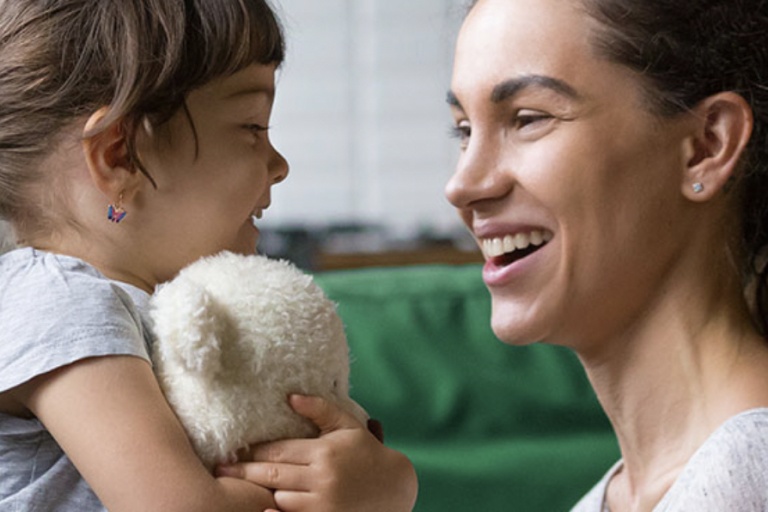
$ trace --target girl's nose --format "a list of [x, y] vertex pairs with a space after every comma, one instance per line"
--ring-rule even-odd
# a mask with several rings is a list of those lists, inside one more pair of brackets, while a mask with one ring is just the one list
[[269, 165], [269, 171], [272, 178], [271, 183], [272, 185], [277, 184], [285, 180], [289, 172], [289, 164], [282, 154], [273, 147], [273, 155]]

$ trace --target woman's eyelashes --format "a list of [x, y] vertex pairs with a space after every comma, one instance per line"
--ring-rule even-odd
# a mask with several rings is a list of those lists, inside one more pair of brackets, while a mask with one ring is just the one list
[[455, 124], [450, 127], [449, 132], [450, 136], [460, 141], [460, 146], [462, 150], [466, 148], [468, 144], [471, 133], [471, 127], [468, 121], [462, 120]]
[[513, 124], [516, 129], [523, 129], [534, 126], [553, 119], [552, 115], [539, 111], [519, 110], [513, 119]]
[[[504, 126], [505, 131], [511, 125], [512, 128], [524, 135], [529, 132], [537, 130], [546, 126], [556, 118], [552, 115], [541, 111], [527, 110], [519, 110], [511, 119], [510, 125]], [[461, 149], [465, 149], [468, 145], [472, 131], [470, 122], [465, 119], [457, 122], [450, 127], [450, 135], [459, 140]]]

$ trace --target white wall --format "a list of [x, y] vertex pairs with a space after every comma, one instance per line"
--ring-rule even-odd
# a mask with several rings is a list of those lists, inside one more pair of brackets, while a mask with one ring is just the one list
[[278, 93], [273, 114], [271, 138], [292, 166], [289, 180], [274, 188], [273, 203], [264, 220], [265, 227], [299, 223], [321, 224], [354, 220], [380, 223], [401, 234], [427, 227], [443, 232], [459, 226], [454, 211], [443, 197], [443, 188], [455, 165], [457, 143], [448, 136], [450, 119], [444, 96], [449, 86], [454, 41], [467, 0], [275, 0], [286, 28], [289, 54], [278, 80]]

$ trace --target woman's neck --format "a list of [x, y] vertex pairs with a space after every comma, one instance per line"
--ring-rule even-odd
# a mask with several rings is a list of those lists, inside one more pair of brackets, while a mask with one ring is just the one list
[[[731, 286], [708, 294], [668, 295], [643, 315], [643, 319], [621, 334], [594, 346], [600, 347], [580, 356], [593, 386], [617, 434], [624, 463], [620, 480], [628, 501], [635, 504], [656, 503], [674, 481], [695, 451], [725, 420], [742, 411], [768, 404], [768, 343], [759, 336], [753, 328], [737, 287]], [[647, 509], [642, 504], [635, 509]]]

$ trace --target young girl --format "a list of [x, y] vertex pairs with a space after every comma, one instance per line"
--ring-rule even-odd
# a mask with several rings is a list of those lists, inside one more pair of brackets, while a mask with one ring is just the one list
[[147, 299], [155, 287], [195, 259], [224, 250], [253, 254], [259, 234], [254, 222], [270, 204], [270, 187], [286, 178], [288, 165], [268, 140], [269, 117], [275, 90], [275, 71], [283, 59], [283, 38], [276, 18], [264, 0], [132, 0], [86, 2], [82, 0], [0, 0], [0, 215], [12, 223], [20, 247], [0, 259], [0, 510], [223, 511], [407, 511], [414, 505], [416, 485], [412, 466], [402, 455], [384, 447], [359, 423], [319, 398], [291, 397], [293, 408], [317, 423], [323, 433], [319, 439], [285, 441], [253, 449], [253, 461], [218, 469], [216, 478], [199, 464], [182, 429], [158, 388], [149, 361], [150, 328], [146, 320]]
[[574, 509], [579, 512], [631, 511], [760, 512], [768, 510], [768, 280], [765, 256], [768, 249], [768, 98], [768, 3], [761, 0], [477, 0], [459, 35], [449, 101], [461, 143], [461, 157], [446, 192], [486, 254], [483, 277], [492, 297], [492, 325], [497, 336], [511, 345], [541, 341], [569, 346], [577, 352], [617, 435], [623, 458]]

